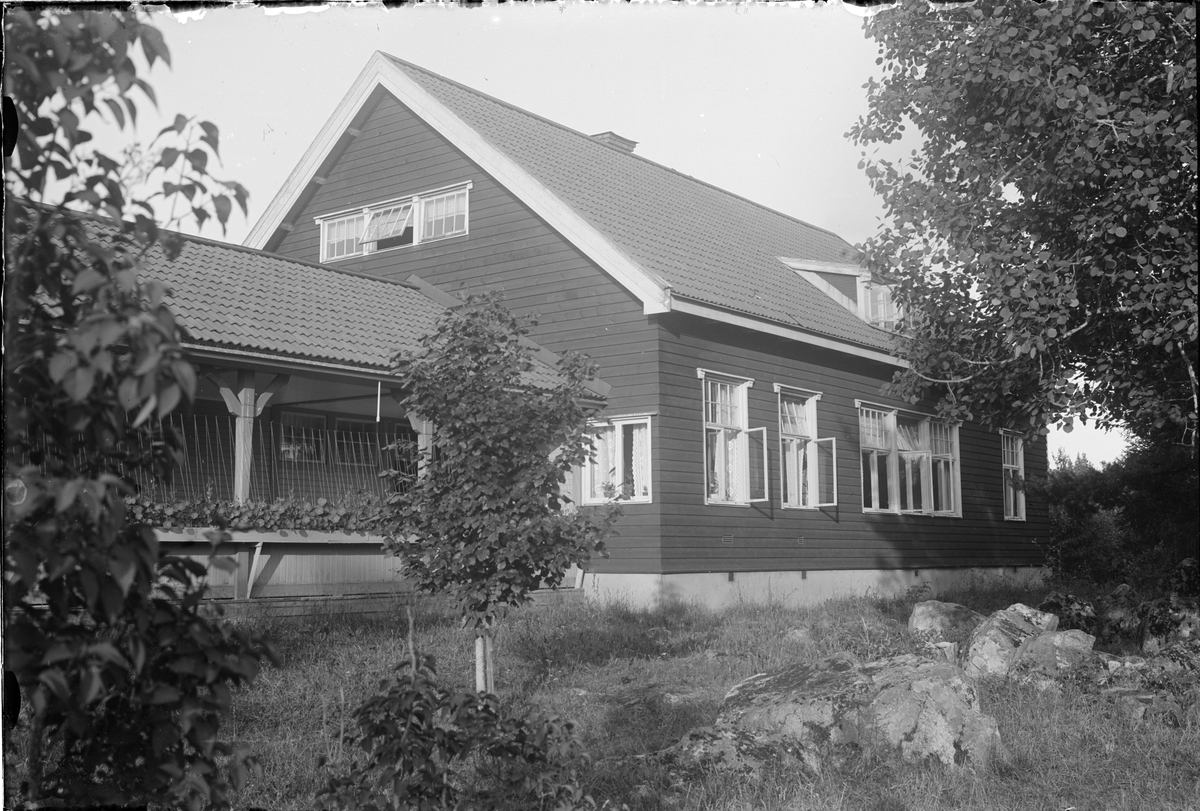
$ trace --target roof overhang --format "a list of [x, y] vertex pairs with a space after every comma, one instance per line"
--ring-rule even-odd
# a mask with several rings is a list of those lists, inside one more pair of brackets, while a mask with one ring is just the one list
[[767, 334], [885, 364], [899, 369], [908, 368], [907, 362], [887, 352], [829, 338], [776, 322], [763, 320], [698, 302], [687, 301], [674, 297], [671, 311], [689, 314], [746, 329]]
[[377, 50], [243, 243], [249, 247], [263, 248], [285, 221], [357, 115], [377, 88], [386, 90], [537, 214], [641, 301], [646, 314], [667, 312], [670, 308], [670, 287], [665, 281], [636, 262], [605, 235], [589, 223], [571, 207], [422, 88], [381, 52]]

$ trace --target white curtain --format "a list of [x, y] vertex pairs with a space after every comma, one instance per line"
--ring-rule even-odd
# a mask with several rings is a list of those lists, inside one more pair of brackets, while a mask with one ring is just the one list
[[632, 496], [637, 497], [649, 496], [649, 478], [650, 474], [648, 437], [649, 433], [645, 424], [636, 424], [625, 427], [632, 433], [632, 481], [624, 483], [632, 486]]

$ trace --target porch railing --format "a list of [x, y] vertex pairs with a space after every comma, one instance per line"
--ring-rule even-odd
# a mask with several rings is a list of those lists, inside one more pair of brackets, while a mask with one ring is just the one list
[[[416, 471], [417, 461], [415, 438], [407, 433], [374, 433], [302, 428], [261, 419], [255, 421], [248, 497], [253, 501], [273, 501], [284, 496], [311, 500], [323, 498], [336, 503], [341, 499], [369, 496], [385, 499], [395, 487], [391, 480], [378, 475], [385, 470]], [[163, 422], [173, 428], [183, 441], [183, 463], [175, 466], [169, 483], [144, 470], [122, 470], [138, 486], [141, 493], [162, 504], [182, 500], [230, 501], [234, 499], [235, 417], [228, 415], [171, 415]], [[143, 436], [138, 441], [152, 444], [161, 440]], [[399, 449], [386, 450], [393, 443], [399, 443]], [[146, 451], [152, 448], [145, 444], [137, 450]]]

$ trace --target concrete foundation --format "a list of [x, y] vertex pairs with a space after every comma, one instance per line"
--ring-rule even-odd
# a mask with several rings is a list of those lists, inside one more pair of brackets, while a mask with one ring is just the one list
[[586, 596], [601, 602], [623, 602], [637, 608], [649, 608], [665, 602], [680, 601], [694, 603], [717, 609], [744, 602], [782, 604], [792, 606], [814, 605], [833, 598], [869, 594], [888, 596], [902, 594], [908, 589], [928, 584], [924, 599], [934, 599], [941, 591], [975, 582], [1000, 579], [1036, 584], [1044, 581], [1045, 569], [1029, 566], [884, 570], [863, 570], [658, 574], [584, 573], [581, 585]]

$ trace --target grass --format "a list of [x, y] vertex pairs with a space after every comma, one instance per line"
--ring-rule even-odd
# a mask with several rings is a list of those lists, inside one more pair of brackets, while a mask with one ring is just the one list
[[[503, 704], [516, 711], [531, 704], [573, 720], [593, 760], [585, 775], [586, 788], [601, 807], [634, 811], [741, 811], [999, 809], [1039, 810], [1200, 809], [1200, 726], [1174, 728], [1132, 720], [1113, 705], [1068, 688], [1058, 697], [1004, 681], [979, 684], [984, 709], [996, 717], [1008, 754], [986, 771], [910, 765], [886, 753], [863, 753], [812, 778], [785, 767], [755, 783], [714, 774], [686, 785], [674, 785], [665, 769], [628, 757], [668, 747], [693, 727], [713, 722], [727, 688], [748, 675], [846, 650], [868, 659], [916, 650], [904, 626], [916, 594], [904, 599], [842, 599], [809, 609], [743, 605], [718, 613], [679, 604], [648, 612], [574, 602], [513, 612], [496, 638], [497, 685]], [[316, 620], [263, 622], [255, 625], [274, 639], [283, 660], [279, 667], [267, 667], [251, 687], [238, 693], [223, 736], [247, 743], [260, 756], [266, 773], [237, 796], [237, 807], [305, 808], [330, 774], [346, 769], [353, 755], [339, 743], [354, 707], [373, 692], [405, 652], [406, 619], [390, 618], [327, 617]], [[473, 647], [453, 617], [428, 608], [415, 612], [417, 648], [436, 655], [440, 674], [464, 688], [473, 682]], [[1018, 601], [1034, 604], [1043, 596], [994, 583], [944, 596], [985, 613]]]
[[[1007, 752], [987, 770], [908, 764], [887, 752], [860, 752], [814, 776], [785, 764], [756, 781], [714, 774], [680, 785], [664, 767], [631, 757], [668, 747], [694, 727], [713, 723], [727, 689], [747, 676], [847, 650], [866, 660], [919, 650], [905, 628], [913, 603], [926, 596], [914, 593], [898, 599], [847, 598], [804, 609], [744, 604], [718, 613], [677, 603], [650, 612], [572, 601], [514, 611], [500, 626], [495, 645], [498, 693], [512, 713], [533, 706], [572, 720], [592, 760], [583, 775], [584, 787], [601, 809], [639, 811], [1052, 811], [1200, 810], [1200, 728], [1195, 712], [1182, 728], [1135, 720], [1116, 706], [1067, 685], [1059, 696], [999, 680], [977, 685], [984, 710], [996, 717]], [[236, 692], [220, 737], [247, 745], [260, 759], [265, 771], [234, 798], [235, 808], [306, 809], [330, 776], [347, 772], [356, 754], [341, 742], [354, 710], [406, 656], [407, 619], [403, 613], [389, 617], [327, 616], [297, 620], [239, 620], [273, 639], [282, 661], [265, 667], [252, 685]], [[461, 688], [473, 685], [473, 644], [454, 616], [426, 603], [413, 607], [416, 647], [435, 656], [443, 679]], [[988, 613], [1017, 601], [1035, 605], [1043, 595], [994, 581], [938, 596]]]

